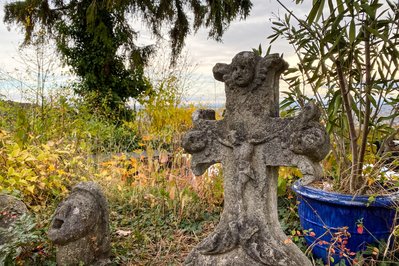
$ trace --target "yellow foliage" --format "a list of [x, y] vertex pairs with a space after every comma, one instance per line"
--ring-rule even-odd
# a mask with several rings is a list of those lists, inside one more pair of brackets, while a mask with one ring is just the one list
[[145, 141], [149, 141], [153, 139], [154, 138], [150, 135], [144, 135], [143, 137], [142, 135], [142, 140]]
[[83, 157], [73, 156], [72, 150], [58, 148], [53, 141], [40, 146], [28, 145], [25, 147], [21, 147], [11, 139], [8, 133], [3, 130], [0, 133], [0, 190], [3, 192], [21, 195], [26, 203], [32, 207], [44, 204], [49, 197], [62, 196], [67, 192], [67, 187], [73, 182], [81, 180], [83, 176], [81, 175], [82, 171], [81, 167], [85, 165]]
[[[136, 189], [146, 191], [146, 200], [150, 206], [157, 208], [162, 205], [166, 205], [173, 210], [179, 217], [183, 215], [184, 211], [200, 199], [208, 204], [209, 207], [222, 205], [223, 199], [223, 187], [222, 170], [220, 165], [215, 166], [213, 171], [208, 171], [204, 176], [196, 177], [188, 170], [190, 166], [190, 159], [182, 154], [181, 151], [174, 154], [168, 154], [168, 163], [165, 156], [154, 157], [138, 158], [121, 156], [118, 158], [112, 158], [111, 161], [101, 164], [98, 177], [99, 179], [104, 180], [113, 185], [117, 184], [122, 189]], [[161, 191], [161, 194], [150, 194], [154, 191]]]
[[166, 145], [171, 146], [175, 145], [179, 142], [183, 132], [187, 131], [192, 125], [191, 115], [195, 109], [193, 105], [185, 106], [181, 104], [179, 93], [175, 83], [177, 79], [173, 78], [169, 78], [159, 84], [156, 89], [152, 88], [147, 91], [142, 100], [143, 108], [138, 113], [136, 121], [130, 126], [138, 129], [139, 133], [142, 137], [141, 147], [146, 147], [151, 146], [157, 148], [162, 145]]
[[301, 172], [298, 168], [290, 167], [280, 167], [279, 170], [279, 177], [287, 179], [290, 179], [294, 177], [302, 177], [302, 173]]

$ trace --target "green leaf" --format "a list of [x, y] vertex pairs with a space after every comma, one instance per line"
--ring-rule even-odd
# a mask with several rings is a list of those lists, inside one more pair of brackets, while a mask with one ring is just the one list
[[356, 36], [356, 31], [354, 19], [352, 19], [350, 24], [349, 33], [349, 40], [351, 44], [353, 44], [355, 40]]
[[351, 103], [351, 107], [355, 114], [359, 114], [360, 113], [359, 109], [357, 105], [357, 102], [356, 102], [352, 100]]
[[345, 33], [342, 30], [341, 32], [336, 38], [332, 46], [329, 50], [327, 54], [326, 55], [326, 56], [330, 56], [335, 52], [335, 48], [338, 46], [341, 41], [342, 38]]
[[374, 95], [367, 95], [368, 98], [373, 107], [377, 108], [377, 104], [376, 99], [372, 96]]
[[284, 195], [285, 195], [287, 186], [287, 181], [286, 179], [282, 177], [278, 177], [278, 194], [279, 196]]
[[314, 21], [319, 11], [320, 5], [321, 7], [321, 2], [323, 1], [319, 0], [318, 0], [313, 3], [313, 6], [307, 18], [307, 21], [308, 25], [312, 24]]
[[283, 23], [279, 21], [273, 21], [272, 24], [277, 26], [284, 27], [284, 23]]
[[388, 37], [380, 33], [375, 29], [368, 26], [366, 26], [366, 30], [373, 34], [374, 36], [378, 37], [384, 41], [384, 42], [388, 42]]
[[336, 0], [337, 4], [338, 12], [340, 13], [344, 13], [344, 5], [342, 1], [343, 0]]
[[316, 19], [316, 21], [319, 21], [320, 17], [322, 16], [325, 3], [325, 0], [321, 0], [320, 3], [321, 1], [318, 12]]
[[266, 52], [266, 55], [269, 55], [271, 50], [271, 46], [270, 44]]
[[372, 20], [374, 20], [376, 17], [377, 12], [380, 7], [384, 5], [378, 3], [378, 1], [372, 1], [371, 5], [369, 5], [366, 3], [362, 4], [361, 6], [363, 10], [364, 10], [367, 15], [369, 15]]
[[375, 202], [376, 198], [375, 195], [371, 195], [368, 199], [368, 201], [367, 205], [369, 205]]

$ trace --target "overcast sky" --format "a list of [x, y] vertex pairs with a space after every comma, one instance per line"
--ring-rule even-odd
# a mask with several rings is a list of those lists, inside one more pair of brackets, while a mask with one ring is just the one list
[[[265, 49], [268, 45], [267, 37], [272, 33], [271, 26], [271, 20], [278, 14], [284, 14], [285, 12], [278, 4], [275, 0], [253, 0], [253, 7], [249, 17], [245, 20], [238, 20], [233, 22], [223, 36], [223, 42], [218, 42], [207, 38], [207, 30], [203, 29], [199, 31], [196, 35], [192, 35], [187, 38], [185, 50], [190, 62], [197, 66], [191, 75], [195, 81], [186, 92], [186, 98], [204, 103], [219, 103], [224, 101], [224, 89], [223, 84], [213, 79], [212, 72], [212, 68], [217, 62], [225, 63], [229, 63], [234, 55], [238, 52], [257, 48], [260, 43]], [[6, 71], [12, 73], [15, 67], [19, 69], [23, 66], [16, 63], [15, 58], [18, 57], [17, 49], [23, 38], [23, 34], [17, 28], [12, 27], [10, 32], [3, 22], [4, 13], [3, 6], [8, 1], [0, 0], [0, 48], [0, 71]], [[284, 53], [284, 58], [291, 64], [295, 62], [295, 57], [291, 48], [286, 41], [277, 41], [272, 48], [272, 52], [280, 53]], [[150, 37], [143, 29], [141, 29], [143, 43], [150, 41]], [[282, 0], [287, 6], [294, 7], [292, 0]], [[300, 12], [296, 6], [295, 12]], [[0, 87], [0, 94], [7, 94], [2, 92]]]

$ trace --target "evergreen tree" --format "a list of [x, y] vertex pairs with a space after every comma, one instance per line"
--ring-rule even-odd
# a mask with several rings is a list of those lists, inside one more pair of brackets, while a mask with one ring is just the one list
[[76, 86], [76, 92], [88, 100], [97, 109], [101, 111], [118, 111], [130, 97], [136, 97], [149, 86], [142, 72], [146, 60], [153, 50], [152, 46], [139, 47], [136, 43], [139, 36], [129, 23], [129, 19], [133, 17], [141, 18], [154, 35], [161, 39], [162, 31], [168, 28], [172, 52], [172, 63], [182, 50], [185, 39], [191, 31], [196, 32], [199, 28], [204, 27], [209, 29], [209, 37], [219, 40], [231, 22], [238, 17], [244, 18], [248, 15], [252, 5], [251, 0], [134, 0], [27, 0], [11, 2], [5, 5], [5, 13], [4, 22], [10, 25], [14, 24], [23, 29], [25, 35], [24, 44], [29, 44], [34, 40], [36, 32], [46, 30], [48, 37], [54, 39], [65, 63], [82, 79]]

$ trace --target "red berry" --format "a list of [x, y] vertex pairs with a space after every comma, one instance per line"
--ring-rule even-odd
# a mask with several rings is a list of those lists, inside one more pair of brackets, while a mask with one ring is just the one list
[[357, 225], [357, 233], [362, 234], [363, 234], [363, 225]]

